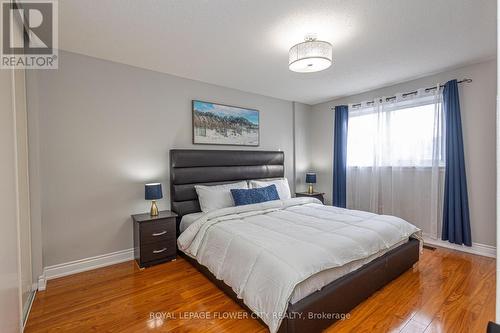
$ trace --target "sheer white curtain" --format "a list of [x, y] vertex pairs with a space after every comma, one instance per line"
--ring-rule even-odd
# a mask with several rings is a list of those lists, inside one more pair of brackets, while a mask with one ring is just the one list
[[438, 225], [441, 221], [444, 181], [444, 128], [440, 90], [428, 94], [424, 89], [412, 95], [399, 95], [387, 102], [385, 98], [376, 99], [373, 104], [362, 104], [356, 108], [349, 106], [349, 119], [347, 153], [347, 204], [348, 208], [398, 216], [421, 228], [425, 234], [431, 237], [438, 237]]

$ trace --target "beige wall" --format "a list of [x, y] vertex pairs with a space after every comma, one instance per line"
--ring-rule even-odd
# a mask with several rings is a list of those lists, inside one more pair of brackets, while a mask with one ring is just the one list
[[0, 169], [0, 201], [1, 223], [2, 229], [0, 233], [0, 332], [10, 333], [19, 331], [20, 317], [20, 293], [18, 256], [17, 203], [16, 178], [16, 160], [15, 123], [13, 107], [12, 72], [8, 70], [0, 70], [0, 154], [1, 158]]
[[309, 130], [311, 138], [311, 160], [312, 168], [318, 172], [318, 188], [327, 193], [327, 201], [331, 202], [332, 189], [333, 133], [333, 112], [331, 108], [338, 105], [370, 100], [375, 97], [390, 96], [396, 93], [411, 91], [419, 88], [431, 86], [452, 79], [471, 78], [474, 82], [460, 86], [460, 92], [465, 154], [469, 196], [472, 234], [473, 242], [488, 245], [496, 245], [495, 229], [496, 225], [496, 204], [495, 197], [496, 171], [495, 167], [496, 159], [495, 139], [496, 107], [496, 59], [481, 63], [376, 90], [316, 105], [313, 108]]
[[309, 171], [310, 163], [310, 134], [308, 130], [312, 108], [311, 106], [294, 102], [294, 140], [295, 160], [294, 158], [295, 166], [295, 192], [302, 192], [306, 190], [305, 177], [305, 173]]
[[29, 183], [30, 199], [29, 197], [30, 207], [31, 237], [32, 259], [32, 279], [36, 282], [43, 272], [43, 257], [41, 211], [41, 190], [40, 167], [39, 131], [38, 104], [34, 102], [38, 100], [37, 85], [33, 85], [25, 88], [30, 90], [29, 94], [32, 98], [27, 98], [27, 111], [28, 115], [27, 119], [28, 133], [28, 155], [29, 159], [28, 168]]
[[[32, 167], [32, 213], [34, 221], [40, 216], [43, 247], [43, 265], [48, 266], [131, 248], [132, 244], [132, 225], [130, 214], [148, 211], [148, 203], [143, 200], [143, 183], [159, 180], [163, 184], [164, 199], [159, 201], [159, 209], [169, 208], [169, 170], [168, 151], [173, 148], [281, 150], [285, 152], [286, 174], [293, 189], [293, 104], [290, 102], [212, 85], [62, 51], [60, 55], [59, 71], [30, 71], [28, 75], [28, 104], [30, 128], [30, 162], [39, 168]], [[196, 146], [191, 143], [191, 99], [197, 99], [260, 109], [260, 147]]]
[[[27, 123], [25, 79], [25, 70], [11, 70], [1, 69], [0, 75], [0, 154], [2, 161], [0, 165], [0, 211], [2, 215], [2, 230], [0, 234], [0, 332], [19, 332], [22, 328], [24, 316], [27, 312], [32, 294], [31, 238], [30, 233], [30, 210], [29, 197]], [[15, 15], [11, 38], [15, 40], [22, 40], [22, 24]]]
[[14, 106], [16, 118], [17, 180], [19, 237], [19, 243], [21, 283], [21, 296], [24, 317], [27, 313], [33, 290], [33, 283], [31, 253], [32, 249], [31, 244], [30, 202], [29, 200], [28, 153], [27, 116], [26, 101], [25, 74], [25, 70], [16, 70], [14, 73], [14, 94], [15, 102]]

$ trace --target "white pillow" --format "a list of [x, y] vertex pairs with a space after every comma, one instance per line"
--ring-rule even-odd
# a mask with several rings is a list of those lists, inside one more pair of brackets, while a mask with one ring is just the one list
[[231, 194], [230, 189], [248, 189], [248, 185], [246, 181], [243, 181], [235, 183], [220, 185], [209, 186], [197, 185], [194, 186], [197, 193], [201, 210], [206, 213], [218, 209], [225, 208], [234, 206], [234, 202]]
[[267, 180], [259, 181], [255, 180], [251, 180], [250, 183], [250, 188], [256, 188], [265, 187], [274, 184], [276, 187], [279, 196], [281, 200], [291, 199], [291, 194], [288, 182], [286, 178], [281, 178], [283, 179]]

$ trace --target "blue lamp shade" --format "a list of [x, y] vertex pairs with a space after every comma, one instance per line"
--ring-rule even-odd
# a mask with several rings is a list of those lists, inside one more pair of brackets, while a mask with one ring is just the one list
[[314, 173], [306, 173], [306, 183], [311, 184], [317, 183], [316, 182], [316, 174]]
[[149, 184], [145, 184], [145, 200], [157, 200], [162, 198], [163, 197], [162, 192], [162, 188], [160, 183], [153, 183]]

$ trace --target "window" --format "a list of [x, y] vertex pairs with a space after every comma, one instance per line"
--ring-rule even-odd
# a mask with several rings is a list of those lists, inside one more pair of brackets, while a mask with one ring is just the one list
[[354, 110], [350, 110], [348, 128], [347, 165], [351, 167], [393, 166], [410, 167], [430, 167], [433, 163], [433, 153], [442, 162], [444, 157], [442, 147], [443, 136], [442, 131], [443, 124], [440, 109], [441, 104], [424, 99], [406, 103], [398, 103]]

